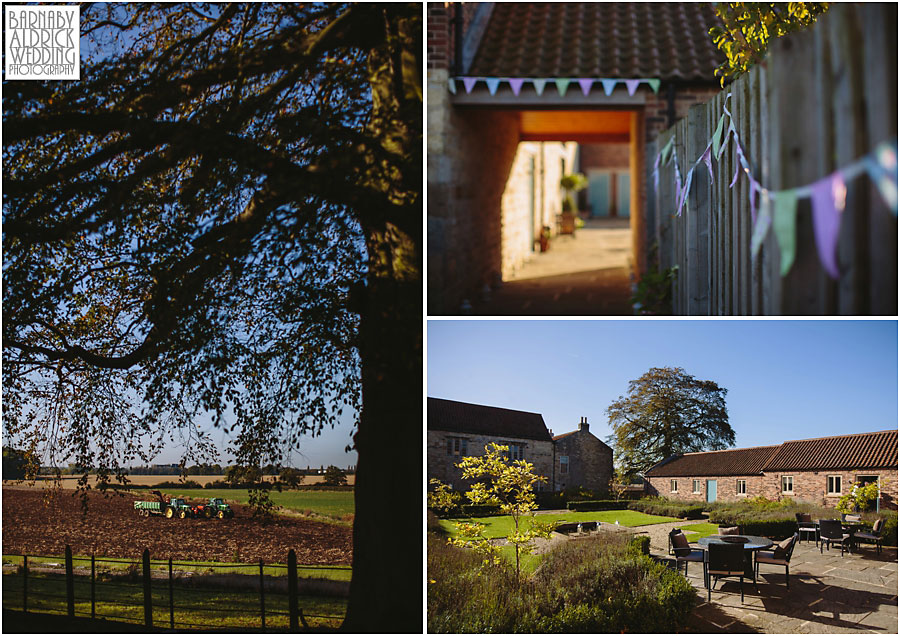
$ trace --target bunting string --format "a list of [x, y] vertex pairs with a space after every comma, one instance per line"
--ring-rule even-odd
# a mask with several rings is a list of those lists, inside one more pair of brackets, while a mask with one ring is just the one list
[[519, 96], [526, 82], [530, 82], [538, 96], [542, 95], [548, 82], [552, 82], [561, 97], [565, 96], [571, 85], [577, 84], [580, 88], [583, 95], [588, 97], [595, 83], [601, 87], [606, 96], [611, 96], [617, 84], [624, 84], [629, 96], [634, 96], [640, 84], [647, 84], [656, 95], [662, 82], [656, 78], [632, 78], [628, 79], [612, 78], [524, 78], [502, 77], [461, 76], [448, 78], [448, 89], [453, 95], [457, 94], [457, 82], [461, 81], [466, 94], [470, 94], [479, 82], [483, 82], [487, 87], [491, 96], [495, 95], [502, 82], [507, 83], [515, 96]]
[[873, 182], [893, 215], [898, 215], [898, 140], [881, 142], [872, 152], [809, 185], [777, 191], [763, 187], [755, 177], [728, 107], [729, 93], [726, 97], [715, 131], [704, 151], [690, 167], [683, 183], [677, 155], [673, 150], [674, 135], [657, 154], [653, 169], [654, 190], [659, 193], [659, 168], [674, 162], [675, 190], [675, 215], [681, 216], [689, 195], [694, 170], [701, 162], [707, 167], [711, 182], [715, 180], [711, 159], [719, 161], [730, 140], [734, 147], [737, 166], [728, 188], [733, 188], [743, 171], [749, 182], [748, 194], [752, 228], [751, 253], [755, 260], [769, 230], [773, 230], [781, 255], [781, 276], [787, 275], [794, 261], [796, 246], [796, 225], [797, 203], [800, 198], [809, 198], [812, 204], [814, 233], [819, 260], [827, 273], [834, 279], [840, 278], [837, 260], [837, 247], [841, 215], [846, 206], [847, 183], [865, 172]]

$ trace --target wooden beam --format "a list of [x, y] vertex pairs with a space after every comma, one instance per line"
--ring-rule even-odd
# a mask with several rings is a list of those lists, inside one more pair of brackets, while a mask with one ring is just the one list
[[551, 141], [568, 142], [575, 142], [584, 144], [595, 143], [627, 143], [631, 140], [629, 133], [578, 133], [572, 132], [568, 133], [564, 132], [552, 133], [530, 133], [522, 132], [520, 135], [520, 141], [545, 142]]

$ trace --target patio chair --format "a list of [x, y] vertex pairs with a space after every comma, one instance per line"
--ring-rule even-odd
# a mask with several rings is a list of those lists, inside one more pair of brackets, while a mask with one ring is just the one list
[[687, 578], [687, 568], [689, 562], [698, 562], [703, 564], [704, 576], [704, 582], [706, 585], [707, 577], [705, 563], [704, 550], [693, 550], [690, 546], [685, 535], [679, 529], [676, 533], [674, 529], [669, 535], [676, 559], [676, 569], [683, 561], [685, 570], [684, 573]]
[[851, 544], [851, 535], [843, 531], [840, 520], [819, 520], [819, 526], [820, 554], [822, 553], [823, 547], [827, 544], [829, 551], [832, 543], [839, 543], [841, 547], [841, 557], [843, 557], [845, 544], [850, 550]]
[[670, 532], [668, 536], [668, 554], [673, 556], [674, 552], [672, 540], [672, 536], [675, 534], [680, 534], [684, 532], [679, 528], [673, 528]]
[[795, 514], [798, 525], [798, 531], [801, 538], [806, 536], [808, 542], [810, 533], [818, 546], [819, 541], [818, 534], [818, 527], [815, 522], [811, 520], [811, 515], [807, 513], [797, 513]]
[[880, 518], [875, 521], [871, 532], [863, 531], [853, 533], [852, 542], [859, 546], [859, 541], [864, 541], [868, 543], [874, 542], [876, 546], [876, 550], [880, 555], [883, 539], [882, 535], [884, 526], [884, 518]]
[[708, 601], [711, 601], [711, 591], [719, 578], [726, 577], [739, 577], [741, 589], [741, 602], [744, 603], [744, 590], [743, 585], [745, 574], [744, 546], [740, 544], [722, 544], [710, 543], [707, 547], [706, 575], [707, 579]]
[[781, 542], [771, 551], [758, 551], [756, 557], [756, 578], [759, 579], [759, 567], [761, 563], [784, 566], [785, 570], [786, 585], [789, 590], [789, 565], [793, 550], [796, 544], [799, 540], [800, 535], [799, 532]]

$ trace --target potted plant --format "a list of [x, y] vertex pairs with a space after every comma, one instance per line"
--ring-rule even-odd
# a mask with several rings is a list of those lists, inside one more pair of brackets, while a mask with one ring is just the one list
[[560, 234], [574, 234], [576, 223], [576, 218], [577, 206], [575, 200], [574, 193], [583, 189], [588, 186], [588, 180], [582, 173], [572, 173], [561, 178], [560, 185], [566, 192], [562, 205], [562, 213], [560, 216]]
[[551, 230], [550, 227], [545, 225], [542, 229], [538, 237], [541, 252], [547, 252], [549, 248], [550, 234]]

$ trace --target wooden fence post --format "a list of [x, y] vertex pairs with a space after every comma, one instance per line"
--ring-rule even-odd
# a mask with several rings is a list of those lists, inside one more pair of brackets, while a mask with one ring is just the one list
[[264, 564], [261, 558], [259, 561], [259, 577], [260, 599], [261, 623], [261, 628], [264, 632], [266, 628], [265, 617], [265, 604], [264, 581]]
[[66, 544], [65, 553], [66, 587], [68, 617], [74, 618], [74, 577], [71, 546]]
[[152, 627], [153, 623], [152, 612], [151, 575], [150, 566], [150, 556], [149, 549], [145, 549], [142, 556], [143, 572], [143, 583], [144, 603], [145, 627]]
[[91, 618], [94, 619], [95, 617], [95, 556], [93, 553], [91, 556]]
[[297, 558], [294, 550], [290, 548], [288, 556], [288, 585], [289, 607], [289, 622], [291, 631], [298, 631], [299, 627], [298, 620], [298, 592], [297, 569]]
[[168, 564], [169, 568], [169, 599], [170, 621], [170, 628], [174, 631], [174, 607], [173, 584], [173, 565], [172, 558], [170, 555]]
[[28, 608], [27, 604], [28, 596], [28, 585], [27, 587], [28, 580], [28, 566], [27, 555], [23, 555], [23, 612], [27, 614]]

